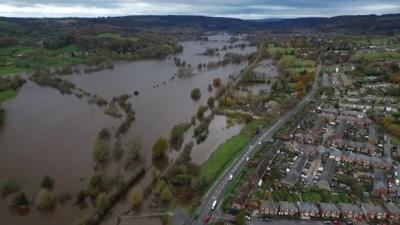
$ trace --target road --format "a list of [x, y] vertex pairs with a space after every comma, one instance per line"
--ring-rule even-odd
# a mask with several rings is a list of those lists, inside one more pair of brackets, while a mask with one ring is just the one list
[[203, 197], [201, 205], [199, 206], [198, 213], [199, 217], [193, 224], [197, 225], [201, 225], [206, 224], [202, 219], [208, 215], [212, 215], [214, 211], [212, 210], [210, 206], [214, 200], [217, 200], [219, 206], [224, 195], [224, 191], [229, 180], [229, 176], [236, 173], [243, 165], [246, 161], [246, 158], [251, 156], [255, 151], [258, 147], [255, 147], [258, 143], [271, 138], [278, 131], [280, 127], [284, 124], [292, 117], [300, 111], [302, 107], [309, 103], [314, 96], [317, 89], [318, 83], [320, 78], [319, 75], [321, 67], [321, 61], [318, 59], [319, 63], [316, 70], [316, 74], [314, 83], [307, 95], [291, 110], [285, 114], [281, 116], [279, 120], [274, 124], [272, 126], [262, 130], [259, 135], [253, 138], [253, 139], [249, 145], [241, 155], [241, 156], [236, 159], [217, 179], [206, 194]]

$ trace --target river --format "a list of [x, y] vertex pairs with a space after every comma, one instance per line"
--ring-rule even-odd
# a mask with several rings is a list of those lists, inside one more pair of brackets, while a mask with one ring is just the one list
[[[98, 132], [103, 128], [116, 128], [122, 121], [104, 115], [103, 110], [95, 105], [88, 105], [85, 101], [74, 96], [62, 95], [55, 89], [39, 86], [29, 81], [20, 91], [18, 96], [3, 104], [8, 114], [5, 126], [0, 131], [0, 178], [15, 177], [21, 183], [22, 189], [28, 193], [33, 201], [40, 188], [40, 183], [44, 175], [49, 175], [55, 178], [54, 192], [58, 195], [65, 193], [75, 194], [86, 187], [89, 179], [94, 174], [91, 153]], [[196, 75], [190, 77], [170, 79], [178, 72], [172, 57], [162, 60], [144, 60], [133, 62], [118, 62], [113, 69], [87, 74], [76, 74], [64, 77], [86, 91], [97, 94], [109, 100], [113, 97], [124, 94], [131, 94], [138, 89], [139, 94], [130, 100], [136, 113], [136, 119], [127, 134], [126, 138], [137, 137], [142, 140], [143, 149], [141, 155], [146, 166], [151, 164], [151, 147], [156, 139], [161, 136], [168, 137], [170, 131], [175, 124], [182, 122], [189, 122], [201, 104], [205, 104], [209, 96], [213, 96], [215, 90], [209, 92], [207, 87], [216, 78], [220, 78], [224, 84], [229, 80], [229, 75], [236, 74], [247, 65], [247, 61], [236, 65], [232, 64], [214, 69], [197, 70], [197, 64], [223, 59], [224, 52], [235, 52], [245, 54], [256, 51], [256, 47], [236, 48], [221, 51], [220, 56], [209, 57], [201, 54], [208, 48], [217, 48], [222, 49], [223, 45], [229, 45], [229, 34], [210, 35], [209, 41], [183, 41], [184, 52], [175, 56], [191, 64]], [[22, 215], [10, 211], [3, 200], [0, 200], [0, 216], [2, 224], [13, 225], [68, 225], [92, 211], [92, 206], [82, 209], [69, 203], [64, 206], [58, 204], [55, 210], [49, 213], [42, 213], [33, 206], [28, 214]], [[192, 155], [194, 163], [202, 164], [219, 144], [240, 131], [240, 124], [226, 129], [226, 119], [222, 116], [216, 116], [210, 127], [210, 137], [203, 143], [194, 147]], [[200, 101], [193, 101], [190, 96], [190, 91], [194, 88], [200, 88], [202, 95]]]

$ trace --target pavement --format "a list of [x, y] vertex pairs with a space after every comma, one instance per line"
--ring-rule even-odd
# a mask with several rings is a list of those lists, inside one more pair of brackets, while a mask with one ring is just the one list
[[195, 225], [200, 225], [207, 224], [201, 219], [209, 215], [213, 215], [214, 211], [210, 206], [214, 200], [218, 200], [218, 204], [217, 211], [225, 193], [224, 193], [226, 186], [229, 181], [229, 174], [235, 174], [241, 168], [246, 161], [245, 159], [253, 154], [257, 148], [255, 147], [258, 143], [271, 138], [277, 132], [280, 127], [301, 110], [301, 108], [310, 102], [316, 92], [319, 79], [319, 75], [321, 67], [321, 61], [317, 67], [315, 81], [311, 89], [305, 97], [291, 110], [282, 116], [275, 124], [268, 128], [262, 130], [259, 135], [254, 138], [249, 145], [241, 155], [241, 156], [236, 159], [217, 179], [206, 194], [203, 197], [202, 202], [198, 210], [199, 218], [192, 223]]

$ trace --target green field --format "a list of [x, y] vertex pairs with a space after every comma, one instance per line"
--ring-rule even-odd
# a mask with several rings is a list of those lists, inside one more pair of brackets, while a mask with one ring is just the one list
[[107, 33], [102, 33], [96, 36], [98, 38], [108, 38], [120, 40], [127, 40], [136, 41], [139, 39], [135, 37], [124, 37], [120, 34], [119, 33], [105, 32]]
[[400, 52], [396, 51], [398, 52], [381, 52], [363, 53], [358, 53], [354, 55], [351, 59], [352, 60], [357, 60], [376, 61], [384, 61], [388, 59], [400, 60]]
[[17, 95], [15, 91], [11, 89], [10, 89], [0, 92], [0, 102], [2, 102], [12, 98], [16, 96]]
[[235, 158], [249, 143], [261, 124], [260, 122], [252, 122], [243, 127], [239, 134], [232, 137], [218, 147], [213, 153], [208, 160], [201, 165], [200, 172], [200, 176], [205, 178], [209, 181], [213, 181], [223, 170], [227, 166], [232, 162]]
[[6, 66], [0, 67], [0, 76], [10, 74], [18, 74], [26, 72], [30, 71], [29, 70], [29, 69], [17, 67], [13, 65], [11, 66]]

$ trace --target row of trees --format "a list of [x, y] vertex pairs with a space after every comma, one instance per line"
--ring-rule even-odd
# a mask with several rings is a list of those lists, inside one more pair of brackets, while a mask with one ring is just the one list
[[[26, 210], [31, 206], [32, 201], [28, 194], [21, 190], [21, 186], [19, 182], [13, 178], [4, 178], [0, 183], [0, 188], [3, 195], [6, 196], [6, 201], [9, 207], [14, 209], [21, 210]], [[43, 210], [48, 210], [53, 209], [56, 203], [56, 198], [52, 191], [55, 182], [52, 177], [45, 175], [41, 183], [41, 189], [38, 194], [36, 198], [35, 204], [38, 209]]]

